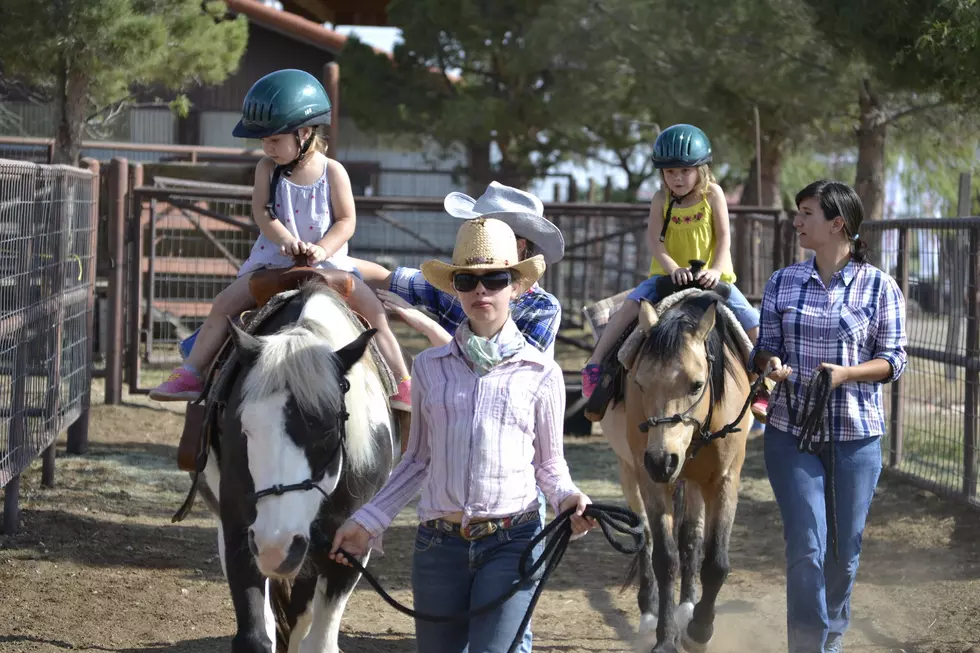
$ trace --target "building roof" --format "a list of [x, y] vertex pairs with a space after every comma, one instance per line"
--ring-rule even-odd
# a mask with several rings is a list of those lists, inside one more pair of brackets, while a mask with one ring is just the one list
[[281, 0], [285, 10], [291, 12], [318, 23], [330, 22], [335, 25], [377, 26], [382, 27], [390, 26], [388, 22], [387, 9], [390, 0]]
[[[335, 55], [339, 54], [346, 44], [348, 37], [311, 20], [285, 10], [280, 10], [255, 0], [225, 0], [227, 7], [234, 12], [246, 15], [250, 21], [265, 28], [322, 49]], [[447, 73], [447, 78], [455, 84], [461, 79], [456, 75]], [[372, 47], [375, 52], [391, 57], [391, 53]], [[443, 74], [438, 69], [432, 68], [432, 73]], [[308, 0], [307, 4], [315, 4], [316, 0]]]
[[[319, 48], [336, 55], [340, 53], [347, 41], [347, 36], [325, 27], [321, 24], [296, 14], [274, 8], [256, 0], [225, 0], [229, 9], [236, 13], [243, 14], [252, 22], [266, 28]], [[376, 52], [387, 54], [380, 50], [375, 49]]]

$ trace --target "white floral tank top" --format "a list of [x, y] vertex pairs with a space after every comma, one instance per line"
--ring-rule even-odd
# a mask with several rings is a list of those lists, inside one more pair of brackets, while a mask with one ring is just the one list
[[[311, 185], [303, 186], [293, 183], [284, 175], [280, 177], [275, 193], [275, 211], [281, 224], [293, 235], [303, 242], [314, 243], [322, 239], [333, 224], [329, 182], [327, 173], [328, 163], [319, 179]], [[253, 246], [248, 258], [237, 272], [239, 277], [263, 268], [288, 268], [294, 265], [293, 258], [280, 255], [280, 247], [261, 233]], [[332, 256], [314, 266], [321, 269], [338, 269], [353, 272], [354, 266], [348, 254], [348, 244], [346, 243]]]

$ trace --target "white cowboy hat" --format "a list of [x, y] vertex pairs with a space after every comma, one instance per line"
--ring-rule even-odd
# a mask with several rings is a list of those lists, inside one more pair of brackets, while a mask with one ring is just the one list
[[521, 294], [529, 289], [543, 274], [546, 264], [543, 255], [537, 255], [523, 261], [519, 260], [515, 234], [508, 224], [496, 219], [477, 218], [466, 221], [458, 231], [451, 264], [438, 260], [431, 260], [422, 264], [421, 269], [424, 278], [435, 288], [452, 295], [457, 295], [452, 279], [457, 272], [511, 270]]
[[445, 210], [452, 216], [463, 219], [482, 217], [497, 219], [508, 224], [517, 237], [530, 241], [543, 256], [548, 265], [556, 263], [562, 259], [564, 251], [564, 241], [560, 229], [543, 216], [543, 205], [540, 199], [530, 193], [493, 181], [482, 196], [476, 200], [462, 192], [453, 192], [446, 196], [444, 203]]

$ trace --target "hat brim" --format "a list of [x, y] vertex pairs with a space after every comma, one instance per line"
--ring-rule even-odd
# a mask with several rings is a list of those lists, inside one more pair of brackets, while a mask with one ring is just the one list
[[423, 276], [432, 286], [445, 293], [456, 297], [457, 293], [453, 285], [453, 276], [459, 272], [478, 272], [508, 270], [516, 272], [519, 277], [518, 284], [518, 290], [521, 295], [537, 282], [543, 274], [546, 268], [546, 262], [543, 255], [537, 255], [511, 266], [502, 266], [498, 264], [490, 264], [467, 266], [457, 266], [438, 260], [431, 260], [422, 264], [421, 269]]
[[544, 258], [546, 264], [551, 265], [561, 261], [564, 253], [564, 241], [562, 233], [558, 227], [542, 216], [527, 212], [498, 212], [482, 214], [472, 210], [476, 200], [461, 192], [452, 192], [444, 199], [444, 208], [448, 214], [459, 219], [490, 218], [499, 220], [511, 227], [517, 237], [531, 241], [537, 250]]

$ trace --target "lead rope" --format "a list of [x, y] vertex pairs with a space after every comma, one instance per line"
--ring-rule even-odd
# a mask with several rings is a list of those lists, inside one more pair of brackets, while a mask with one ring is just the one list
[[[402, 604], [390, 596], [371, 573], [356, 559], [341, 548], [338, 552], [343, 555], [354, 569], [361, 573], [376, 592], [392, 607], [402, 613], [419, 620], [440, 623], [464, 621], [495, 610], [533, 580], [539, 569], [545, 566], [521, 624], [507, 653], [514, 653], [522, 643], [524, 632], [529, 623], [538, 600], [551, 574], [558, 565], [566, 552], [572, 533], [570, 517], [574, 514], [575, 508], [570, 508], [563, 512], [547, 525], [528, 543], [519, 560], [519, 581], [501, 596], [480, 607], [451, 615], [436, 615], [417, 611]], [[584, 516], [595, 518], [610, 545], [619, 552], [629, 556], [642, 552], [645, 541], [644, 529], [638, 516], [629, 509], [605, 504], [588, 504]], [[556, 534], [547, 543], [541, 556], [529, 565], [535, 546], [552, 533]], [[616, 539], [614, 532], [630, 536], [633, 545], [626, 545]]]
[[787, 382], [782, 383], [785, 398], [791, 424], [800, 429], [798, 449], [801, 453], [808, 453], [819, 457], [828, 444], [828, 456], [826, 461], [821, 457], [825, 473], [825, 500], [828, 517], [828, 538], [835, 562], [839, 562], [838, 527], [836, 505], [835, 470], [835, 444], [832, 430], [828, 431], [825, 425], [825, 417], [833, 391], [832, 386], [832, 371], [826, 368], [820, 368], [807, 385], [800, 414], [792, 404]]

